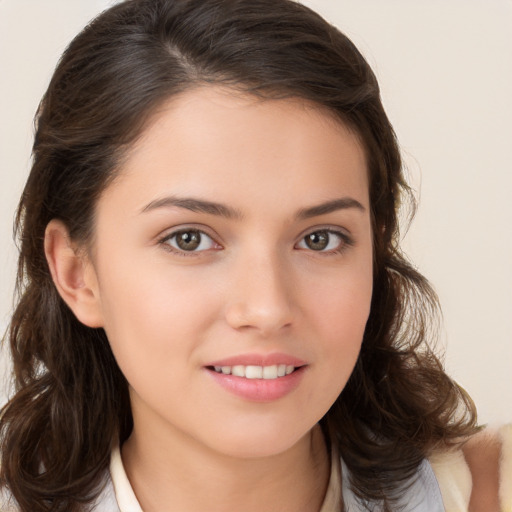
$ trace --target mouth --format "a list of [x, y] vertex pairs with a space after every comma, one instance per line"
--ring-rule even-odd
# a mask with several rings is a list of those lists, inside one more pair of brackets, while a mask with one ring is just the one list
[[207, 369], [223, 375], [230, 375], [247, 379], [254, 379], [273, 380], [282, 378], [287, 376], [298, 370], [302, 366], [297, 366], [281, 364], [267, 366], [247, 365], [221, 366], [208, 366]]
[[271, 402], [283, 398], [294, 391], [300, 384], [310, 364], [309, 362], [287, 353], [272, 352], [264, 354], [260, 353], [249, 353], [239, 354], [209, 362], [203, 367], [215, 382], [230, 393], [250, 402]]
[[282, 363], [274, 364], [254, 364], [256, 361], [251, 361], [253, 364], [234, 364], [229, 365], [227, 360], [204, 367], [216, 383], [232, 394], [247, 401], [254, 402], [271, 402], [283, 398], [294, 391], [300, 384], [306, 372], [308, 364], [289, 360], [289, 363], [295, 362], [296, 365]]

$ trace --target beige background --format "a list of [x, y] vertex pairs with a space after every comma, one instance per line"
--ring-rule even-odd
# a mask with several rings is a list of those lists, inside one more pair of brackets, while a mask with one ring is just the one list
[[[446, 350], [447, 370], [474, 396], [483, 422], [512, 421], [512, 92], [512, 0], [310, 0], [305, 1], [348, 34], [366, 56], [380, 79], [385, 106], [398, 134], [413, 183], [420, 193], [420, 207], [416, 219], [403, 242], [407, 252], [420, 269], [433, 283], [440, 296], [444, 312], [443, 345]], [[60, 54], [74, 34], [94, 15], [109, 4], [108, 0], [0, 0], [0, 329], [5, 330], [11, 309], [16, 254], [11, 234], [13, 213], [29, 167], [33, 114]], [[0, 392], [0, 401], [4, 401], [5, 389]]]

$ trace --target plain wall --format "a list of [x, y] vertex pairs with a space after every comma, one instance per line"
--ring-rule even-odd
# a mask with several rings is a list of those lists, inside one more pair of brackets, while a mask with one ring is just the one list
[[[440, 297], [444, 313], [442, 340], [448, 372], [468, 390], [476, 402], [483, 422], [503, 422], [512, 420], [512, 127], [512, 2], [508, 0], [311, 0], [304, 1], [349, 35], [370, 62], [380, 81], [384, 104], [401, 143], [411, 180], [421, 198], [418, 213], [404, 240], [405, 251], [433, 284]], [[32, 137], [32, 117], [60, 54], [70, 40], [87, 21], [110, 2], [103, 0], [0, 0], [0, 327], [5, 328], [11, 311], [16, 258], [12, 234], [12, 221], [16, 204], [29, 168]]]

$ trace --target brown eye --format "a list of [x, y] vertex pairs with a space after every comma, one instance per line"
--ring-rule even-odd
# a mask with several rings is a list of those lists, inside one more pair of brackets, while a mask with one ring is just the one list
[[197, 231], [186, 231], [188, 232], [183, 232], [176, 235], [176, 245], [181, 249], [187, 251], [191, 251], [196, 250], [199, 246], [201, 242], [201, 234]]
[[192, 229], [178, 231], [166, 238], [163, 242], [179, 252], [197, 252], [215, 248], [215, 243], [210, 236], [201, 231]]
[[329, 244], [330, 236], [327, 231], [319, 231], [308, 234], [304, 239], [307, 246], [309, 248], [316, 251], [320, 251], [324, 250]]
[[307, 249], [318, 252], [324, 252], [328, 253], [333, 252], [339, 252], [349, 245], [352, 245], [352, 240], [345, 234], [341, 232], [324, 229], [311, 232], [305, 236], [298, 244], [298, 248], [303, 249]]

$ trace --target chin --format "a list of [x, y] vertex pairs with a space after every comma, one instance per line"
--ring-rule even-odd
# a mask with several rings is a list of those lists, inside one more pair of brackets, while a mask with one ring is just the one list
[[[306, 440], [309, 436], [311, 429], [305, 431], [289, 430], [277, 427], [270, 429], [255, 429], [253, 425], [253, 428], [242, 431], [238, 431], [229, 435], [228, 431], [223, 432], [222, 438], [218, 438], [214, 444], [216, 445], [216, 451], [220, 452], [229, 457], [244, 459], [256, 459], [274, 457], [284, 453], [290, 450], [303, 440]], [[225, 437], [227, 433], [230, 437]]]

